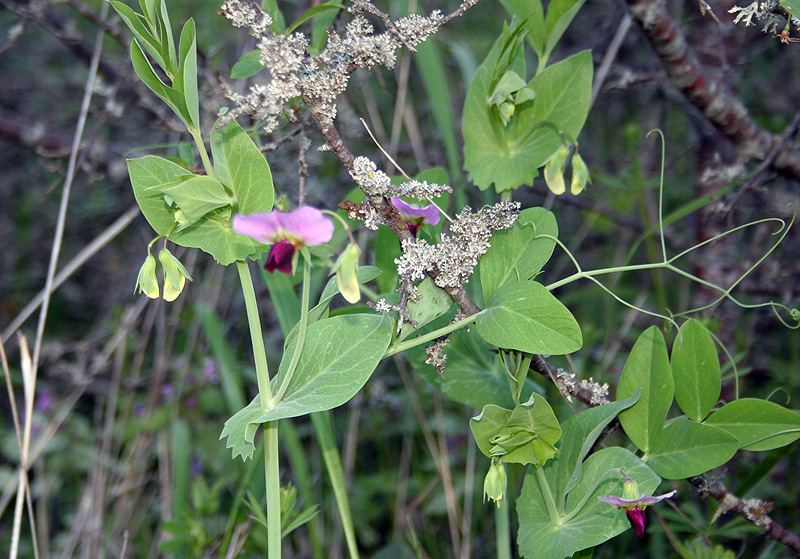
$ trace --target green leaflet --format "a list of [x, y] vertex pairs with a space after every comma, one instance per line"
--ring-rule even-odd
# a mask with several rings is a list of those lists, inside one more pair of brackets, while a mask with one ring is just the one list
[[530, 353], [556, 355], [571, 353], [582, 347], [582, 337], [580, 328], [572, 314], [542, 285], [533, 281], [516, 281], [504, 285], [492, 293], [486, 302], [488, 307], [479, 314], [476, 320], [476, 328], [480, 336], [489, 343], [501, 348], [514, 349]]
[[[255, 448], [253, 441], [259, 424], [331, 409], [346, 403], [362, 388], [377, 366], [391, 340], [393, 321], [386, 315], [356, 314], [338, 316], [309, 324], [303, 350], [295, 372], [282, 400], [270, 409], [263, 409], [259, 396], [226, 422], [220, 438], [227, 438], [226, 448], [232, 448], [234, 458], [240, 455], [245, 459], [252, 457]], [[288, 344], [277, 375], [271, 380], [272, 390], [276, 390], [283, 380], [297, 340], [295, 339]]]
[[661, 331], [655, 327], [649, 327], [637, 340], [629, 355], [618, 384], [617, 399], [623, 399], [632, 395], [641, 388], [641, 394], [637, 403], [631, 408], [621, 413], [619, 419], [627, 435], [636, 446], [644, 452], [649, 452], [654, 440], [663, 427], [670, 407], [673, 401], [674, 387], [665, 341]]
[[675, 397], [682, 411], [690, 418], [696, 421], [701, 421], [706, 417], [718, 400], [721, 388], [721, 373], [716, 347], [710, 334], [698, 320], [690, 319], [682, 325], [674, 343], [671, 358], [671, 367], [675, 385]]
[[506, 283], [530, 279], [537, 275], [552, 254], [555, 244], [553, 239], [538, 237], [543, 234], [558, 238], [558, 228], [555, 217], [551, 212], [539, 207], [522, 210], [515, 225], [511, 229], [496, 232], [492, 237], [491, 246], [485, 255], [481, 257], [479, 271], [484, 298], [488, 299], [491, 294]]

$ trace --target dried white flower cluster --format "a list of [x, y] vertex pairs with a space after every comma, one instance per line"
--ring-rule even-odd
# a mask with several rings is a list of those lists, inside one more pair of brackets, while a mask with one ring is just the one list
[[[327, 49], [312, 58], [307, 53], [308, 40], [301, 32], [287, 35], [273, 35], [269, 29], [271, 18], [248, 0], [227, 0], [223, 6], [223, 12], [237, 26], [248, 26], [258, 39], [261, 63], [269, 70], [272, 79], [267, 86], [254, 86], [246, 97], [227, 90], [225, 95], [238, 106], [224, 115], [224, 121], [246, 114], [265, 121], [265, 129], [270, 133], [278, 127], [280, 115], [285, 113], [291, 119], [295, 117], [285, 110], [287, 101], [302, 96], [315, 102], [315, 111], [332, 121], [336, 115], [335, 98], [346, 89], [350, 75], [358, 68], [371, 68], [377, 65], [393, 68], [396, 60], [395, 50], [404, 45], [411, 46], [418, 44], [437, 31], [444, 18], [437, 10], [429, 16], [413, 14], [390, 24], [390, 30], [376, 35], [373, 27], [363, 15], [358, 15], [347, 25], [345, 33], [341, 36], [329, 30]], [[350, 9], [351, 13], [363, 12], [367, 5], [371, 13], [380, 13], [367, 2], [358, 2]]]
[[258, 35], [262, 35], [269, 32], [269, 26], [273, 21], [271, 16], [256, 6], [247, 2], [242, 2], [234, 0], [228, 0], [222, 4], [221, 10], [231, 21], [234, 26], [251, 28]]
[[490, 247], [489, 241], [493, 232], [511, 227], [516, 220], [520, 210], [520, 203], [505, 201], [483, 209], [477, 214], [473, 214], [468, 206], [457, 216], [451, 227], [451, 231], [456, 236], [442, 235], [441, 242], [432, 246], [423, 239], [404, 240], [402, 244], [403, 256], [395, 261], [398, 266], [398, 272], [402, 277], [415, 281], [423, 279], [428, 272], [434, 272], [436, 285], [443, 288], [450, 287], [459, 288], [468, 281], [479, 259]]
[[440, 376], [444, 377], [444, 372], [446, 368], [447, 358], [447, 354], [443, 353], [443, 350], [449, 341], [449, 337], [442, 337], [433, 344], [426, 347], [426, 354], [427, 356], [424, 363], [429, 364], [435, 367]]
[[[730, 13], [739, 13], [734, 20], [734, 24], [738, 24], [740, 21], [744, 21], [745, 26], [754, 25], [753, 18], [764, 21], [762, 32], [767, 33], [775, 33], [779, 25], [784, 25], [784, 18], [776, 13], [779, 4], [778, 0], [765, 0], [760, 2], [756, 0], [746, 7], [735, 6], [728, 11]], [[796, 30], [800, 30], [800, 20], [796, 17], [791, 17], [790, 23]]]
[[392, 185], [389, 177], [384, 172], [377, 169], [377, 164], [362, 155], [354, 159], [351, 175], [361, 188], [364, 193], [369, 196], [408, 196], [423, 200], [428, 200], [440, 196], [445, 192], [452, 193], [452, 187], [413, 179], [397, 185]]

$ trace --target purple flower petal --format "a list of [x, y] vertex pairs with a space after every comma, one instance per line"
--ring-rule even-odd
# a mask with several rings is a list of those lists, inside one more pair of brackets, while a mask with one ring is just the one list
[[635, 534], [639, 537], [643, 536], [645, 528], [646, 514], [644, 510], [636, 508], [625, 511], [627, 517]]
[[285, 239], [278, 242], [272, 246], [268, 255], [266, 263], [264, 267], [268, 272], [273, 272], [277, 270], [288, 275], [292, 274], [292, 258], [297, 248], [289, 241]]
[[249, 216], [235, 215], [233, 219], [233, 230], [238, 234], [248, 236], [261, 243], [270, 244], [287, 239], [296, 245], [302, 244], [310, 246], [314, 246], [328, 242], [333, 237], [334, 227], [333, 222], [322, 214], [318, 209], [308, 206], [303, 206], [291, 212], [282, 212], [275, 210], [265, 213], [253, 214]]
[[432, 225], [437, 225], [440, 220], [440, 215], [436, 206], [432, 204], [422, 207], [407, 203], [398, 197], [391, 197], [390, 201], [400, 214], [404, 221], [412, 221], [416, 225], [423, 223], [428, 223]]
[[659, 496], [650, 496], [644, 495], [636, 499], [624, 499], [614, 496], [606, 496], [608, 497], [599, 496], [597, 499], [619, 508], [631, 509], [632, 508], [643, 508], [657, 503], [665, 499], [670, 498], [678, 492], [674, 490], [666, 494]]

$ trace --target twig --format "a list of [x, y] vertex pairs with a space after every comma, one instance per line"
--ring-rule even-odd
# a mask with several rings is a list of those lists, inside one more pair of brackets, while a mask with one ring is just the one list
[[770, 518], [768, 514], [772, 508], [772, 504], [756, 499], [741, 499], [729, 492], [720, 480], [707, 474], [688, 479], [690, 483], [700, 496], [710, 495], [716, 500], [720, 502], [720, 506], [713, 518], [712, 522], [724, 514], [730, 512], [743, 517], [762, 529], [766, 536], [792, 549], [795, 553], [800, 554], [800, 536], [790, 532]]
[[[630, 12], [640, 25], [659, 56], [671, 80], [720, 132], [732, 141], [740, 155], [753, 160], [764, 161], [777, 142], [777, 138], [762, 128], [751, 118], [742, 102], [732, 94], [723, 82], [713, 77], [700, 63], [694, 51], [687, 41], [681, 30], [666, 10], [666, 3], [662, 0], [628, 0]], [[774, 169], [795, 179], [800, 179], [800, 150], [784, 146], [776, 155], [772, 163]]]

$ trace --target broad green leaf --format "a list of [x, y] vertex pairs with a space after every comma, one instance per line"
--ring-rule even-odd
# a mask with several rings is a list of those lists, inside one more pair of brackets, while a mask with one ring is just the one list
[[[393, 321], [386, 315], [355, 314], [351, 315], [342, 315], [312, 323], [308, 326], [303, 351], [293, 377], [282, 400], [270, 409], [263, 409], [258, 397], [227, 421], [220, 438], [227, 438], [226, 448], [233, 448], [233, 457], [240, 455], [245, 459], [252, 457], [255, 448], [253, 441], [258, 424], [332, 409], [349, 401], [364, 385], [377, 366], [391, 339]], [[297, 341], [296, 337], [287, 347], [277, 375], [271, 381], [272, 391], [277, 390], [286, 374]]]
[[409, 302], [407, 306], [411, 318], [415, 320], [417, 324], [416, 328], [409, 323], [404, 324], [397, 341], [404, 339], [413, 333], [418, 331], [418, 329], [447, 312], [453, 304], [452, 298], [442, 289], [436, 286], [431, 277], [427, 277], [416, 287], [420, 296], [418, 300]]
[[[562, 436], [559, 455], [557, 457], [560, 467], [553, 469], [552, 485], [556, 491], [554, 495], [559, 499], [559, 506], [563, 507], [566, 497], [581, 479], [583, 462], [604, 429], [619, 413], [635, 404], [639, 397], [638, 391], [631, 397], [588, 409], [572, 417], [562, 424]], [[562, 476], [570, 475], [568, 479]]]
[[131, 159], [127, 161], [129, 173], [136, 200], [149, 224], [160, 235], [166, 235], [175, 225], [174, 209], [169, 207], [164, 198], [163, 190], [181, 182], [189, 173], [186, 169], [165, 159], [155, 156], [150, 155], [137, 159]]
[[550, 54], [585, 1], [586, 0], [552, 0], [548, 6], [545, 24], [546, 44], [545, 51], [547, 57]]
[[555, 355], [568, 354], [581, 348], [582, 340], [580, 328], [572, 314], [542, 285], [533, 281], [517, 281], [505, 285], [493, 292], [487, 300], [487, 308], [479, 314], [476, 320], [476, 328], [480, 336], [489, 343], [501, 348], [514, 349], [530, 353]]
[[532, 182], [540, 167], [549, 159], [562, 143], [560, 133], [565, 133], [574, 138], [578, 136], [588, 113], [592, 78], [592, 62], [590, 53], [585, 51], [548, 67], [532, 80], [530, 86], [536, 96], [534, 100], [516, 105], [514, 113], [505, 126], [496, 108], [489, 102], [496, 82], [510, 69], [525, 77], [514, 66], [514, 59], [508, 60], [507, 51], [514, 46], [506, 44], [510, 38], [504, 34], [496, 43], [484, 62], [478, 69], [466, 97], [462, 123], [465, 145], [465, 167], [474, 183], [483, 190], [494, 184], [497, 192], [513, 189]]
[[666, 419], [667, 413], [673, 401], [674, 387], [665, 341], [661, 331], [655, 327], [651, 327], [640, 335], [629, 355], [618, 384], [617, 399], [628, 398], [641, 388], [640, 398], [634, 406], [620, 414], [619, 418], [623, 428], [633, 443], [644, 452], [649, 452], [656, 438], [662, 430]]
[[[443, 352], [447, 355], [447, 365], [444, 374], [440, 375], [432, 365], [423, 364], [426, 354], [423, 346], [416, 347], [405, 352], [422, 378], [449, 399], [476, 409], [482, 409], [487, 403], [511, 409], [514, 405], [499, 355], [490, 345], [473, 332], [462, 329], [451, 334]], [[528, 398], [536, 386], [529, 378], [521, 395], [522, 399]]]
[[[661, 480], [651, 469], [632, 453], [620, 447], [612, 447], [599, 450], [583, 462], [583, 476], [567, 498], [566, 514], [557, 513], [555, 518], [551, 518], [546, 501], [552, 499], [553, 488], [543, 491], [540, 483], [547, 483], [548, 475], [553, 469], [561, 467], [558, 456], [541, 467], [541, 475], [532, 467], [528, 468], [521, 494], [517, 501], [517, 511], [519, 519], [518, 545], [521, 556], [532, 559], [561, 559], [572, 556], [577, 552], [600, 544], [629, 529], [630, 525], [624, 513], [612, 506], [598, 500], [597, 496], [622, 495], [624, 477], [610, 470], [622, 468], [626, 474], [637, 482], [640, 490], [646, 494], [653, 494]], [[577, 508], [575, 514], [566, 520], [567, 515]]]
[[260, 62], [261, 50], [254, 50], [243, 55], [234, 65], [231, 70], [231, 79], [242, 79], [251, 77], [264, 69], [266, 67]]
[[470, 420], [470, 426], [479, 449], [488, 457], [502, 457], [503, 462], [540, 465], [555, 456], [555, 445], [561, 435], [561, 428], [550, 406], [542, 396], [534, 393], [528, 401], [515, 407], [514, 411], [491, 405], [485, 406], [480, 415]]
[[739, 447], [737, 439], [723, 430], [709, 425], [695, 422], [685, 417], [680, 417], [670, 423], [653, 438], [650, 448], [643, 458], [658, 475], [668, 479], [682, 479], [701, 474], [723, 464], [733, 457]]
[[308, 20], [313, 18], [318, 15], [327, 11], [334, 10], [338, 11], [345, 8], [343, 5], [332, 3], [327, 3], [314, 6], [308, 9], [300, 16], [286, 29], [285, 34], [289, 34], [293, 32], [303, 23]]
[[161, 235], [169, 235], [170, 240], [181, 246], [199, 248], [212, 255], [219, 263], [226, 265], [236, 260], [256, 256], [268, 248], [245, 237], [235, 234], [230, 225], [230, 208], [222, 208], [213, 212], [199, 222], [179, 231], [173, 230], [176, 226], [175, 209], [168, 206], [164, 198], [163, 190], [175, 185], [192, 176], [182, 167], [157, 156], [147, 156], [127, 161], [135, 197], [145, 217], [156, 232]]
[[544, 52], [546, 38], [545, 25], [544, 10], [540, 0], [500, 0], [509, 13], [517, 17], [525, 26], [528, 31], [527, 38], [538, 58], [540, 58]]
[[800, 414], [769, 401], [752, 398], [744, 398], [730, 402], [715, 412], [705, 421], [705, 425], [711, 425], [725, 431], [736, 438], [739, 443], [739, 448], [751, 451], [762, 451], [774, 449], [787, 445], [800, 438]]
[[671, 358], [671, 365], [675, 386], [675, 398], [682, 411], [693, 421], [702, 421], [715, 405], [720, 395], [721, 385], [721, 372], [715, 345], [710, 334], [700, 321], [691, 319], [682, 325], [674, 343]]
[[174, 200], [176, 204], [182, 211], [189, 223], [194, 223], [213, 210], [221, 208], [230, 204], [231, 200], [221, 183], [212, 177], [204, 176], [195, 176], [173, 186], [163, 189], [164, 193]]
[[740, 447], [736, 438], [721, 429], [693, 421], [685, 417], [679, 417], [670, 423], [656, 435], [649, 450], [642, 459], [660, 476], [669, 479], [681, 479], [702, 474], [729, 461]]
[[274, 190], [270, 168], [265, 158], [253, 141], [235, 121], [231, 121], [219, 130], [215, 125], [211, 134], [211, 148], [214, 160], [214, 177], [230, 188], [237, 200], [234, 211], [246, 215], [269, 211], [273, 208]]
[[498, 231], [492, 236], [490, 248], [480, 261], [480, 276], [483, 292], [486, 299], [501, 286], [510, 282], [530, 279], [538, 273], [551, 256], [556, 242], [547, 238], [536, 238], [540, 235], [547, 235], [558, 238], [558, 227], [554, 215], [542, 207], [524, 209], [520, 214], [514, 227], [504, 231]]

